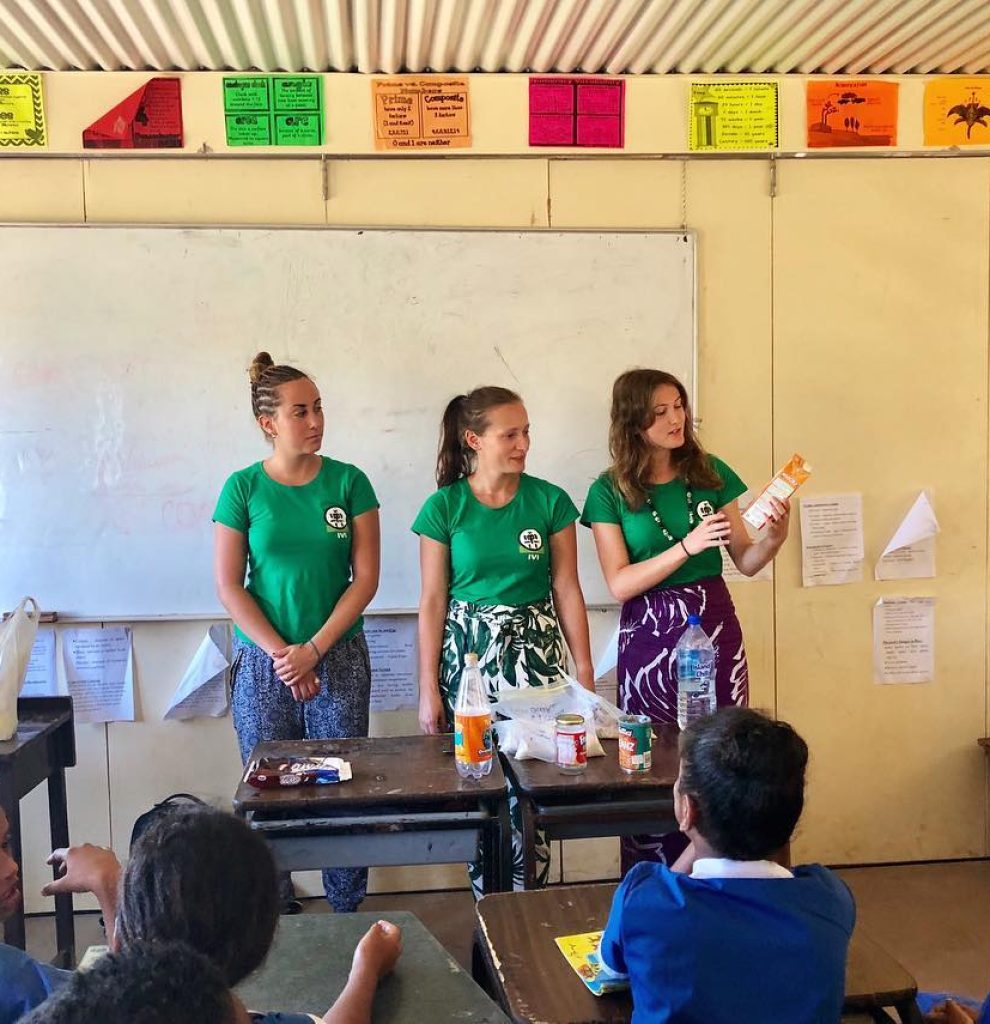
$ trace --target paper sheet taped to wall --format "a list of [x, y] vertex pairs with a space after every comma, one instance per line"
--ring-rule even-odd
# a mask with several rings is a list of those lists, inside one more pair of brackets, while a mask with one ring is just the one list
[[873, 616], [874, 678], [877, 683], [918, 683], [934, 681], [934, 623], [935, 601], [933, 597], [914, 598], [882, 598], [875, 603]]
[[859, 492], [801, 499], [800, 512], [803, 586], [837, 585], [861, 580], [864, 554], [862, 496]]
[[73, 698], [74, 717], [77, 722], [134, 721], [134, 701], [132, 635], [130, 627], [70, 628], [62, 632], [63, 658], [69, 695]]

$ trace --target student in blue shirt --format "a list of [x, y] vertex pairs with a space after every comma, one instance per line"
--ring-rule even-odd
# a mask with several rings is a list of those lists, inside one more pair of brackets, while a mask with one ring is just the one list
[[789, 869], [779, 862], [802, 812], [808, 747], [792, 728], [744, 708], [726, 707], [690, 726], [680, 737], [680, 773], [674, 788], [674, 813], [691, 844], [674, 866], [643, 862], [635, 866], [618, 887], [599, 953], [608, 973], [629, 978], [634, 1003], [633, 1024], [759, 1024], [772, 1020], [794, 1024], [835, 1024], [841, 1015], [847, 949], [855, 918], [854, 900], [845, 885], [828, 870], [816, 864]]

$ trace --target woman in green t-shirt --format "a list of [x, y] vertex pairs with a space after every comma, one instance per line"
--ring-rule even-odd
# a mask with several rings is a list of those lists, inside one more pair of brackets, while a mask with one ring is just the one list
[[[581, 522], [592, 528], [601, 567], [610, 591], [621, 604], [617, 671], [619, 705], [626, 713], [647, 715], [656, 722], [677, 722], [677, 693], [674, 647], [686, 627], [688, 615], [697, 615], [716, 650], [715, 687], [717, 705], [748, 704], [748, 668], [741, 630], [722, 572], [722, 547], [726, 548], [739, 571], [750, 577], [773, 559], [788, 534], [789, 504], [772, 498], [774, 517], [759, 541], [750, 540], [736, 501], [747, 487], [726, 463], [706, 453], [695, 435], [686, 389], [675, 377], [659, 370], [636, 369], [618, 376], [613, 388], [609, 444], [612, 466], [590, 486]], [[638, 836], [622, 840], [623, 872], [641, 859], [675, 861], [684, 839], [677, 833], [666, 837]]]
[[[483, 387], [451, 400], [443, 416], [436, 474], [438, 490], [426, 500], [411, 529], [419, 535], [422, 582], [419, 612], [420, 726], [425, 733], [437, 733], [453, 718], [452, 709], [466, 653], [475, 652], [492, 701], [501, 688], [553, 684], [565, 666], [561, 630], [572, 656], [577, 679], [591, 691], [594, 687], [587, 616], [577, 571], [576, 506], [561, 488], [523, 472], [530, 445], [528, 414], [518, 394], [500, 387]], [[522, 887], [522, 861], [516, 801], [510, 793], [510, 813], [513, 817], [514, 874], [517, 887]], [[545, 883], [549, 867], [549, 850], [541, 834], [537, 842], [537, 884]], [[479, 874], [472, 865], [472, 881]]]
[[[320, 394], [314, 382], [297, 368], [274, 364], [268, 352], [257, 354], [250, 370], [252, 412], [272, 447], [271, 457], [232, 474], [224, 485], [215, 510], [215, 573], [219, 598], [235, 623], [234, 660], [231, 671], [232, 713], [243, 762], [259, 741], [337, 738], [367, 735], [371, 684], [370, 656], [362, 629], [362, 613], [378, 589], [380, 553], [378, 502], [367, 476], [357, 467], [318, 455], [323, 440], [324, 416]], [[367, 869], [325, 869], [323, 879], [328, 900], [337, 911], [353, 911], [365, 896]], [[291, 885], [285, 877], [283, 898], [291, 899]]]

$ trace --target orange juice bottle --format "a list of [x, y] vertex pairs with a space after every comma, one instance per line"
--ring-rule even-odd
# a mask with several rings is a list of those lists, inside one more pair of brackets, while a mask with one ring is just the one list
[[455, 761], [458, 774], [463, 778], [480, 778], [490, 773], [492, 766], [493, 747], [491, 709], [481, 676], [477, 654], [469, 653], [465, 656], [465, 663], [454, 707], [455, 727]]
[[778, 472], [753, 503], [743, 512], [743, 519], [756, 529], [760, 529], [770, 521], [772, 510], [767, 497], [772, 496], [778, 499], [790, 498], [801, 484], [811, 476], [812, 468], [800, 454], [795, 453], [782, 469]]

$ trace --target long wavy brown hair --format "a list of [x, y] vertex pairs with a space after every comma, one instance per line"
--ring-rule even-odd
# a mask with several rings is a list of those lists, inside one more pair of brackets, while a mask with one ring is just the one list
[[652, 450], [643, 433], [654, 423], [654, 395], [658, 387], [667, 385], [677, 389], [685, 412], [684, 444], [670, 453], [678, 475], [687, 483], [697, 488], [718, 489], [724, 484], [714, 469], [709, 456], [700, 443], [694, 430], [692, 414], [686, 389], [676, 377], [663, 371], [639, 368], [625, 372], [617, 378], [613, 386], [609, 440], [609, 451], [612, 462], [607, 472], [630, 508], [637, 511], [645, 504], [650, 480]]

